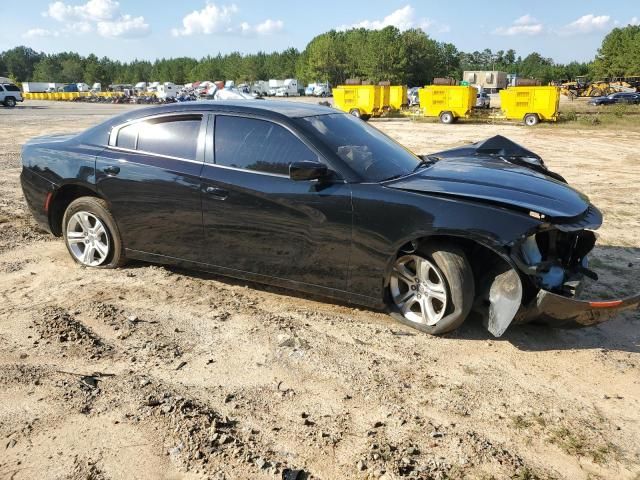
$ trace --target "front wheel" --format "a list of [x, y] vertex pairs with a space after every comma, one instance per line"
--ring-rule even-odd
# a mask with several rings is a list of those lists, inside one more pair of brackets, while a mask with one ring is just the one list
[[539, 122], [539, 118], [537, 114], [529, 114], [525, 115], [524, 120], [525, 125], [530, 126], [534, 126], [538, 124]]
[[10, 97], [5, 99], [4, 104], [7, 107], [12, 108], [16, 106], [16, 100], [12, 97]]
[[474, 299], [475, 291], [472, 271], [464, 252], [455, 246], [434, 244], [426, 246], [411, 254], [403, 255], [395, 260], [389, 283], [389, 292], [393, 307], [393, 317], [407, 325], [430, 334], [441, 334], [454, 330], [462, 324], [470, 312]]
[[81, 197], [70, 203], [63, 218], [63, 233], [66, 246], [73, 259], [78, 263], [85, 266], [101, 268], [115, 268], [124, 264], [125, 259], [119, 233], [114, 219], [108, 209], [105, 201], [95, 197]]

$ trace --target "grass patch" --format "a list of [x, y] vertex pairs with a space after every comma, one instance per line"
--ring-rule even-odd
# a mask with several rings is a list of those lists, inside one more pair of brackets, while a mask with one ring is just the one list
[[572, 456], [579, 457], [591, 458], [595, 464], [605, 464], [610, 457], [617, 457], [619, 453], [619, 448], [609, 442], [595, 446], [584, 434], [574, 432], [563, 426], [552, 431], [549, 438], [550, 442], [556, 445], [566, 453]]

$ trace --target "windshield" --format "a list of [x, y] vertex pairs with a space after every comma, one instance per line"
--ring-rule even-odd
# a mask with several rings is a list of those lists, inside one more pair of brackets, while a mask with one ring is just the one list
[[342, 114], [325, 115], [301, 118], [299, 122], [302, 128], [310, 132], [313, 136], [318, 138], [367, 182], [377, 182], [406, 175], [413, 172], [422, 161], [408, 150], [378, 130], [352, 115]]

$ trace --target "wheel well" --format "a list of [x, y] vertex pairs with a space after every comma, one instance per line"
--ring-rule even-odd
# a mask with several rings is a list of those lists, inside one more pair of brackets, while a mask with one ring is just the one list
[[96, 192], [87, 187], [79, 185], [65, 185], [56, 191], [51, 201], [49, 209], [49, 223], [52, 233], [57, 236], [62, 236], [62, 222], [64, 213], [71, 202], [78, 198], [85, 196], [89, 196], [101, 198]]
[[420, 237], [406, 243], [398, 250], [389, 265], [388, 273], [385, 280], [385, 296], [387, 295], [389, 279], [394, 260], [403, 254], [410, 253], [419, 249], [421, 245], [430, 242], [445, 242], [454, 245], [463, 250], [468, 260], [472, 270], [476, 287], [476, 300], [481, 302], [488, 298], [488, 288], [491, 284], [494, 277], [498, 274], [513, 268], [501, 255], [488, 247], [474, 240], [450, 235], [432, 235], [434, 236]]

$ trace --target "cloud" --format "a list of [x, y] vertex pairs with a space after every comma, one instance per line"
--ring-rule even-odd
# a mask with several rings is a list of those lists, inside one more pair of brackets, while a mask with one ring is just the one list
[[544, 32], [544, 26], [535, 18], [528, 14], [526, 14], [513, 21], [512, 25], [505, 27], [497, 27], [492, 33], [496, 35], [509, 36], [516, 36], [520, 35], [535, 36]]
[[612, 23], [611, 17], [607, 15], [602, 15], [598, 16], [591, 14], [587, 14], [568, 24], [563, 27], [560, 32], [564, 34], [586, 34], [604, 30], [611, 27]]
[[172, 28], [171, 33], [175, 37], [184, 36], [199, 35], [222, 34], [250, 34], [269, 35], [283, 30], [284, 24], [282, 20], [276, 20], [268, 19], [256, 25], [252, 25], [247, 22], [236, 24], [234, 18], [239, 11], [239, 9], [235, 4], [219, 6], [214, 3], [207, 3], [205, 7], [201, 10], [195, 10], [185, 16], [182, 21], [182, 28]]
[[59, 36], [59, 32], [40, 28], [33, 28], [24, 33], [23, 36], [25, 38], [48, 37], [55, 37]]
[[[405, 30], [413, 28], [419, 28], [426, 31], [435, 26], [435, 22], [427, 18], [417, 18], [414, 8], [410, 5], [407, 5], [394, 11], [380, 20], [365, 20], [349, 25], [342, 25], [336, 28], [339, 30], [347, 30], [357, 28], [363, 28], [373, 30], [379, 30], [392, 25], [400, 30]], [[440, 25], [437, 29], [438, 32], [449, 32], [451, 28], [447, 25]]]
[[130, 38], [146, 36], [150, 33], [150, 27], [143, 16], [134, 17], [128, 14], [121, 13], [119, 2], [114, 0], [88, 0], [85, 4], [73, 5], [58, 1], [49, 4], [47, 10], [41, 14], [64, 25], [58, 30], [49, 30], [38, 28], [31, 29], [23, 35], [29, 38], [40, 36], [81, 35], [96, 31], [101, 36], [108, 38]]
[[97, 30], [100, 35], [104, 37], [115, 37], [130, 38], [146, 36], [150, 32], [150, 27], [145, 21], [144, 17], [140, 16], [136, 17], [132, 17], [131, 15], [126, 14], [114, 21], [102, 21], [97, 23]]
[[267, 35], [278, 32], [282, 31], [284, 27], [283, 21], [277, 20], [268, 19], [261, 23], [257, 24], [254, 28], [255, 32], [261, 35]]
[[632, 25], [636, 26], [640, 25], [640, 17], [635, 17], [635, 16], [630, 20], [629, 24]]

